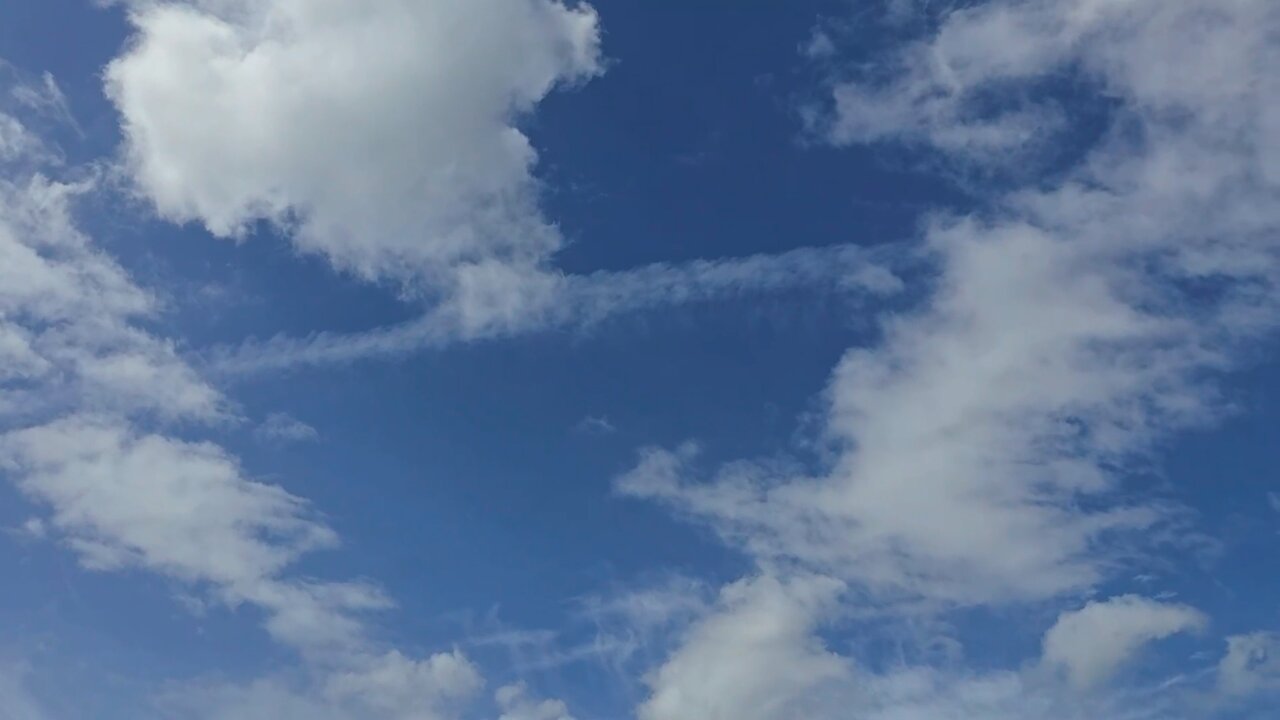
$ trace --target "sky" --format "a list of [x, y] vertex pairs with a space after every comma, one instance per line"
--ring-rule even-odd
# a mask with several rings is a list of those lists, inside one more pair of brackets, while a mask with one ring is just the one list
[[1269, 718], [1280, 697], [1280, 442], [1280, 361], [1280, 6], [1270, 0], [907, 0], [657, 3], [628, 0], [11, 0], [0, 7], [0, 720], [1218, 720]]

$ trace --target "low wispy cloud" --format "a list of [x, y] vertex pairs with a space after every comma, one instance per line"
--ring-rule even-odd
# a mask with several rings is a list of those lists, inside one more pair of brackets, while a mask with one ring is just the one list
[[362, 359], [389, 357], [471, 341], [502, 338], [551, 329], [587, 330], [614, 316], [705, 302], [724, 301], [786, 291], [843, 292], [859, 298], [882, 300], [904, 289], [896, 270], [910, 261], [898, 248], [867, 249], [849, 244], [822, 248], [805, 248], [778, 254], [698, 261], [677, 265], [661, 263], [626, 271], [571, 275], [546, 272], [520, 272], [502, 264], [461, 272], [459, 282], [439, 305], [421, 317], [398, 325], [354, 333], [320, 333], [302, 338], [282, 336], [209, 351], [209, 371], [224, 376], [258, 373], [298, 366], [348, 363]]
[[603, 416], [586, 416], [573, 427], [574, 432], [585, 435], [592, 435], [596, 436], [609, 435], [617, 432], [617, 428], [607, 417]]
[[286, 443], [313, 442], [319, 439], [319, 433], [314, 427], [293, 417], [286, 413], [279, 412], [270, 414], [254, 429], [254, 435], [261, 441], [272, 443]]

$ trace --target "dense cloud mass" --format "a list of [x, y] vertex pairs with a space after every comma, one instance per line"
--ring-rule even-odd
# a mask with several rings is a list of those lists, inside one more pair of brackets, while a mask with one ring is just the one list
[[168, 220], [201, 223], [217, 236], [242, 237], [260, 220], [272, 223], [304, 251], [322, 254], [337, 267], [368, 278], [440, 282], [448, 269], [496, 261], [534, 267], [561, 244], [558, 234], [537, 209], [536, 151], [514, 123], [558, 84], [582, 81], [602, 71], [596, 13], [587, 5], [570, 8], [555, 0], [489, 0], [365, 3], [342, 0], [243, 1], [135, 2], [129, 14], [137, 32], [130, 49], [107, 68], [107, 91], [123, 116], [126, 164], [139, 189]]

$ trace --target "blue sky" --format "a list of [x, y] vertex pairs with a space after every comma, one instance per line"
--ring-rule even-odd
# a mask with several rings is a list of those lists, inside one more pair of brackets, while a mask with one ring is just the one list
[[0, 720], [83, 718], [399, 720], [812, 720], [1265, 718], [1280, 694], [1276, 408], [1280, 208], [1280, 11], [1270, 1], [1038, 0], [733, 3], [273, 0], [16, 0], [0, 9], [0, 564]]

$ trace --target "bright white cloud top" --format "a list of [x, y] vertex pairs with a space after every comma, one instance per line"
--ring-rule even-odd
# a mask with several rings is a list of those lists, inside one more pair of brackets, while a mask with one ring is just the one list
[[107, 91], [120, 110], [127, 139], [125, 154], [139, 189], [168, 220], [203, 223], [215, 236], [243, 236], [255, 221], [268, 221], [288, 230], [300, 250], [322, 254], [336, 266], [368, 278], [387, 278], [412, 283], [437, 279], [452, 268], [498, 262], [535, 266], [561, 243], [557, 233], [538, 211], [533, 148], [512, 121], [533, 109], [556, 85], [583, 81], [601, 72], [598, 18], [589, 7], [570, 8], [552, 0], [363, 3], [301, 1], [136, 3], [130, 15], [137, 32], [132, 47], [107, 68]]
[[[827, 72], [823, 101], [795, 114], [795, 132], [823, 153], [870, 147], [915, 153], [963, 186], [970, 206], [926, 208], [917, 235], [875, 247], [796, 241], [790, 250], [573, 273], [558, 266], [567, 242], [545, 205], [538, 150], [524, 126], [553, 92], [608, 81], [608, 8], [555, 1], [126, 0], [129, 40], [102, 73], [105, 95], [118, 115], [120, 144], [115, 158], [73, 164], [45, 134], [55, 124], [86, 136], [54, 78], [14, 83], [0, 109], [0, 471], [35, 514], [11, 532], [15, 543], [55, 543], [86, 571], [158, 576], [201, 610], [251, 610], [289, 666], [254, 677], [167, 677], [139, 716], [197, 720], [574, 720], [579, 686], [537, 687], [519, 663], [498, 667], [473, 649], [504, 644], [546, 651], [530, 668], [597, 660], [633, 690], [622, 712], [641, 720], [1204, 720], [1243, 717], [1280, 697], [1280, 637], [1269, 627], [1220, 630], [1211, 610], [1127, 584], [1126, 578], [1212, 544], [1192, 531], [1198, 511], [1152, 480], [1151, 468], [1171, 439], [1227, 415], [1223, 380], [1272, 345], [1280, 306], [1280, 5], [1270, 0], [994, 0], [975, 4], [887, 3], [876, 21], [898, 40], [866, 57], [843, 41], [844, 19], [820, 28], [805, 52]], [[704, 302], [757, 302], [789, 291], [851, 298], [876, 327], [841, 355], [802, 434], [813, 463], [762, 451], [715, 467], [698, 443], [648, 448], [612, 482], [616, 503], [645, 500], [714, 535], [737, 559], [726, 569], [574, 601], [594, 623], [594, 638], [573, 648], [555, 631], [433, 638], [430, 651], [374, 619], [396, 606], [377, 578], [317, 571], [316, 558], [341, 545], [337, 526], [314, 504], [250, 466], [260, 452], [309, 453], [344, 440], [276, 408], [251, 424], [227, 379], [456, 348], [462, 342], [592, 330], [615, 315], [671, 312]], [[89, 200], [121, 202], [120, 186], [164, 222], [196, 225], [217, 238], [286, 243], [361, 281], [391, 288], [421, 315], [400, 324], [242, 342], [197, 353], [163, 321], [173, 310], [120, 249], [95, 237]], [[65, 718], [29, 686], [30, 669], [0, 653], [0, 718]], [[583, 419], [574, 443], [635, 443], [613, 409]], [[1009, 644], [971, 653], [965, 643], [995, 627]], [[244, 425], [257, 445], [236, 448], [230, 430]]]

